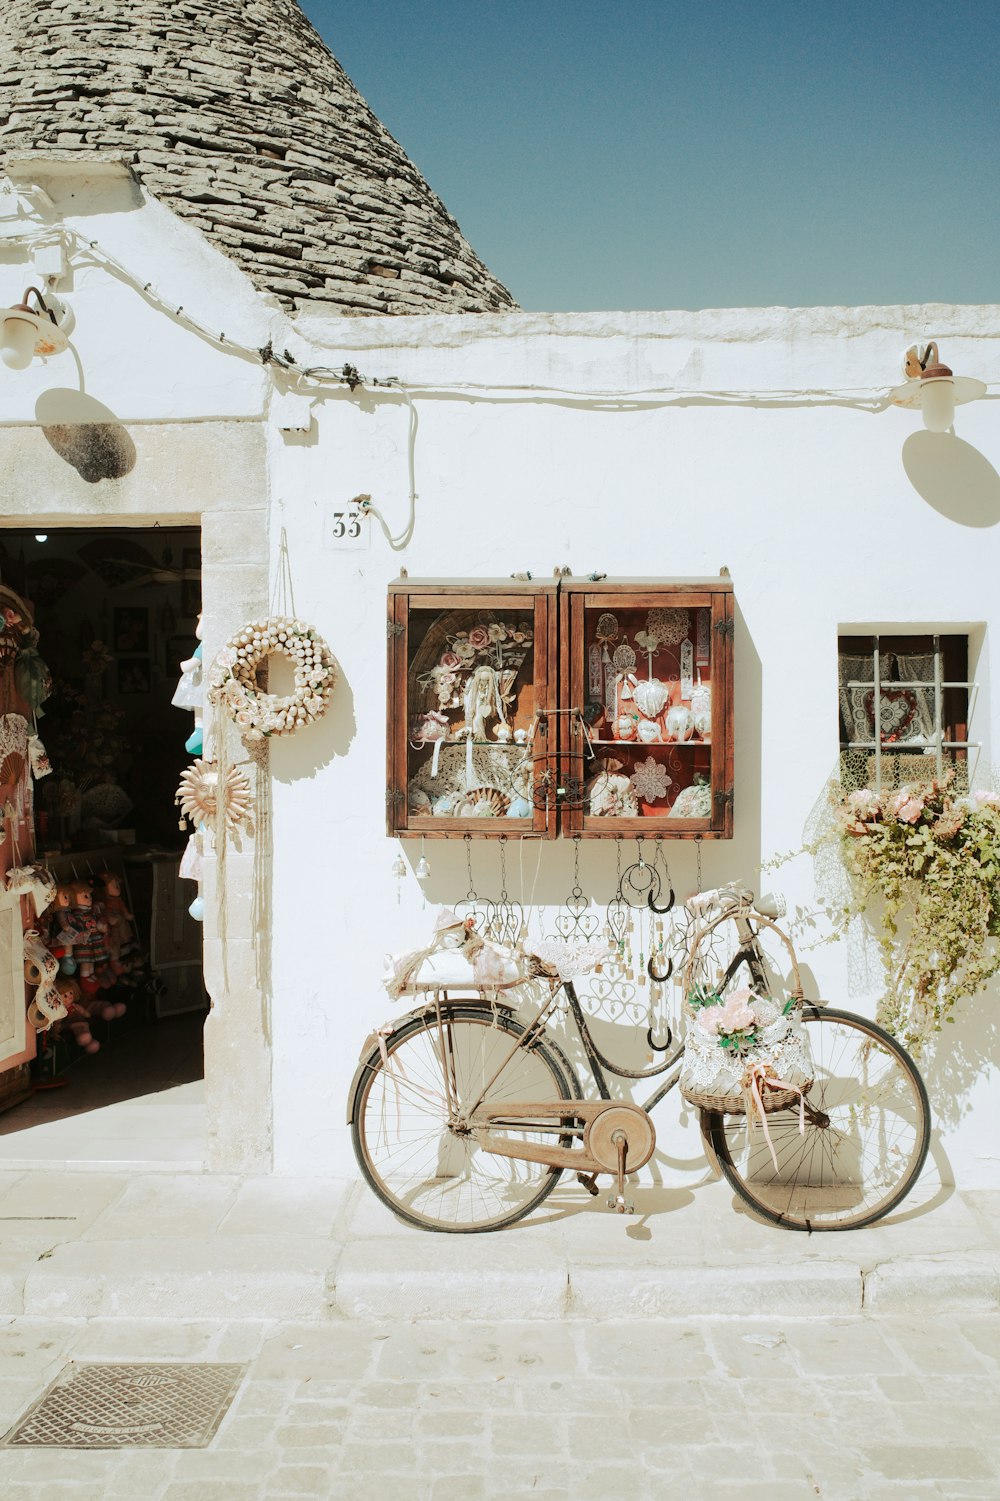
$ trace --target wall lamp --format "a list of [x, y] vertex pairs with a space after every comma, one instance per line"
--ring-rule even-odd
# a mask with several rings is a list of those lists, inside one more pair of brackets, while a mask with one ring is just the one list
[[[31, 286], [25, 290], [21, 304], [15, 305], [2, 312], [3, 323], [0, 332], [0, 359], [11, 369], [19, 370], [27, 367], [34, 356], [47, 356], [63, 351], [67, 346], [67, 338], [60, 328], [56, 308], [66, 317], [59, 304], [49, 305], [37, 287]], [[37, 311], [30, 309], [28, 299], [33, 296], [37, 303]]]
[[931, 432], [944, 433], [953, 426], [955, 406], [986, 396], [986, 384], [972, 377], [956, 377], [951, 369], [940, 362], [937, 342], [930, 341], [923, 350], [913, 345], [904, 356], [903, 366], [907, 381], [890, 392], [890, 399], [894, 405], [921, 410], [924, 426]]

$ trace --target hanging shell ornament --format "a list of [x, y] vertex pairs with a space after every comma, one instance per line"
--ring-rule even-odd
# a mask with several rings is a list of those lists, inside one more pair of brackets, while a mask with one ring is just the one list
[[184, 818], [188, 819], [195, 828], [205, 825], [217, 832], [237, 833], [244, 826], [247, 833], [253, 833], [253, 797], [247, 777], [238, 767], [230, 767], [223, 776], [217, 763], [198, 758], [182, 774], [175, 797], [181, 813], [180, 828], [184, 828]]

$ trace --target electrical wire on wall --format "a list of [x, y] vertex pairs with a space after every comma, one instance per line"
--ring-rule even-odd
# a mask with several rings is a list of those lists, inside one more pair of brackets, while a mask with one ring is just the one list
[[407, 406], [409, 414], [407, 443], [409, 488], [409, 513], [407, 525], [397, 537], [393, 537], [390, 527], [380, 511], [373, 503], [370, 496], [359, 497], [359, 508], [363, 514], [373, 517], [378, 523], [391, 549], [398, 551], [405, 550], [412, 538], [415, 525], [417, 494], [415, 484], [415, 448], [418, 425], [417, 410], [408, 390], [398, 380], [382, 381], [383, 385], [394, 385], [399, 391]]
[[[570, 404], [598, 411], [621, 413], [682, 406], [770, 408], [833, 407], [880, 414], [892, 404], [892, 390], [886, 387], [786, 389], [698, 389], [667, 386], [625, 390], [578, 389], [529, 383], [504, 384], [469, 381], [404, 383], [398, 376], [368, 377], [347, 361], [341, 368], [300, 364], [287, 348], [276, 349], [272, 337], [261, 347], [234, 339], [223, 330], [216, 331], [129, 268], [99, 243], [66, 226], [49, 222], [33, 230], [0, 237], [0, 247], [19, 245], [29, 249], [59, 235], [69, 248], [71, 263], [97, 266], [132, 288], [149, 304], [218, 349], [246, 361], [274, 369], [298, 394], [326, 394], [346, 386], [351, 397], [360, 386], [370, 393], [387, 392], [400, 396], [407, 406], [408, 517], [403, 530], [396, 535], [369, 495], [356, 497], [360, 511], [376, 520], [391, 550], [403, 551], [413, 538], [416, 517], [415, 448], [419, 421], [414, 398], [458, 396], [473, 402]], [[48, 212], [54, 207], [42, 188], [17, 186], [13, 191], [29, 204], [37, 219], [40, 210], [31, 201], [33, 194]], [[989, 392], [986, 399], [998, 399], [1000, 392]]]
[[[570, 402], [608, 411], [628, 411], [649, 407], [692, 405], [767, 407], [834, 406], [879, 413], [891, 406], [890, 386], [839, 388], [818, 386], [804, 389], [744, 388], [708, 389], [660, 385], [621, 391], [551, 386], [534, 383], [501, 384], [469, 381], [441, 382], [403, 381], [397, 377], [367, 377], [348, 362], [339, 368], [299, 364], [288, 349], [277, 350], [271, 341], [260, 348], [240, 341], [203, 323], [175, 300], [165, 296], [148, 280], [143, 280], [94, 239], [86, 239], [73, 229], [47, 227], [21, 235], [5, 236], [0, 241], [3, 246], [38, 243], [58, 232], [73, 248], [79, 261], [105, 268], [136, 290], [145, 300], [217, 348], [244, 359], [280, 370], [292, 384], [324, 390], [335, 387], [397, 390], [408, 401], [414, 396], [458, 395], [495, 402]], [[992, 392], [987, 399], [997, 399], [1000, 392]]]

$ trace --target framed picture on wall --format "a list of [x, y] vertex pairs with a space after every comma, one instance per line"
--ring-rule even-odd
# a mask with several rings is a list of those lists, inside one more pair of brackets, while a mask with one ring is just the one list
[[151, 666], [149, 658], [136, 658], [124, 657], [118, 659], [117, 665], [118, 683], [118, 693], [122, 696], [130, 696], [148, 694], [151, 688]]
[[115, 607], [113, 614], [113, 650], [120, 655], [149, 652], [149, 610], [144, 607]]

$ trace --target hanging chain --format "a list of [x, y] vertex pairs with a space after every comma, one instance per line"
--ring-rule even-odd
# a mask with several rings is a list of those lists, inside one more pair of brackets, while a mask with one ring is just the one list
[[478, 895], [475, 889], [472, 870], [471, 857], [472, 835], [467, 833], [464, 837], [466, 853], [466, 859], [468, 878], [468, 889], [464, 900], [471, 903], [478, 901]]
[[575, 903], [581, 901], [584, 895], [579, 876], [579, 864], [581, 836], [577, 835], [573, 839], [574, 847], [574, 884], [570, 895]]
[[696, 836], [697, 884], [697, 889], [700, 894], [703, 888], [702, 867], [702, 836]]
[[501, 835], [499, 840], [500, 850], [500, 886], [499, 901], [504, 904], [508, 903], [509, 899], [506, 883], [507, 876], [506, 867], [506, 857], [507, 835]]
[[672, 889], [672, 880], [669, 865], [664, 852], [663, 843], [663, 836], [658, 834], [655, 838], [653, 863], [658, 872], [662, 871], [662, 878], [668, 890]]
[[616, 838], [617, 885], [617, 889], [620, 896], [622, 872], [622, 850], [623, 836], [619, 835]]

